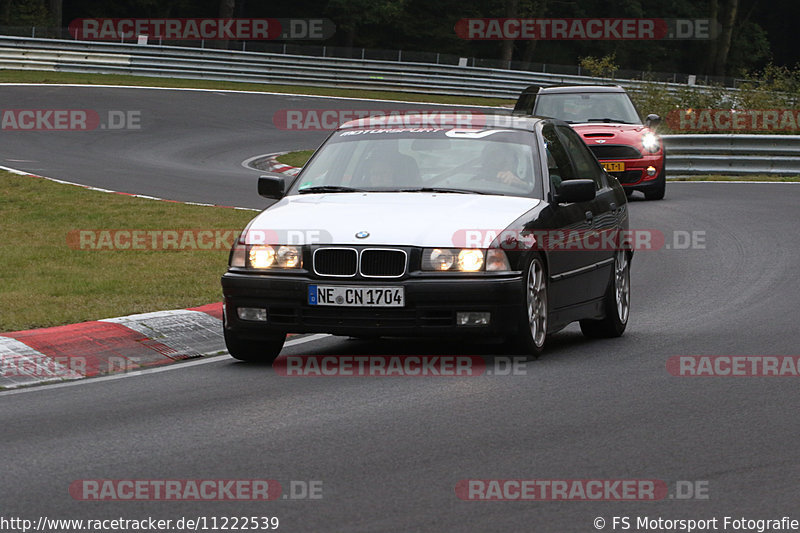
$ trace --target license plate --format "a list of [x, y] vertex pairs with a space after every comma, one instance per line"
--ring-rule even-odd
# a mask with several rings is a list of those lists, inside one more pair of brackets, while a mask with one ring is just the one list
[[625, 162], [601, 162], [602, 166], [609, 172], [618, 172], [625, 171]]
[[329, 306], [364, 307], [404, 307], [404, 289], [400, 287], [375, 287], [353, 286], [328, 286], [308, 285], [308, 305]]

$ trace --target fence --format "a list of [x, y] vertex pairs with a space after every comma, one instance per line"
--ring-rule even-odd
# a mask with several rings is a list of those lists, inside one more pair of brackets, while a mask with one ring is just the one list
[[[648, 82], [640, 80], [615, 79], [541, 72], [534, 72], [445, 64], [308, 56], [199, 48], [51, 39], [38, 39], [0, 36], [0, 68], [17, 69], [50, 70], [65, 72], [123, 74], [277, 84], [385, 90], [515, 99], [521, 90], [529, 85], [582, 84], [614, 83], [635, 91]], [[661, 85], [668, 91], [676, 91], [686, 84], [666, 83]]]

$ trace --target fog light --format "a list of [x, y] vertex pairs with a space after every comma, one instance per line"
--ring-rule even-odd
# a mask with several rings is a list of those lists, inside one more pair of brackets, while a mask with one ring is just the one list
[[252, 321], [256, 321], [267, 322], [267, 310], [263, 308], [240, 307], [241, 308], [237, 308], [237, 312], [239, 319], [243, 320]]
[[490, 322], [490, 312], [457, 312], [457, 326], [479, 326], [488, 325]]
[[656, 174], [656, 170], [655, 167], [651, 166], [648, 166], [646, 170], [648, 176], [653, 176]]

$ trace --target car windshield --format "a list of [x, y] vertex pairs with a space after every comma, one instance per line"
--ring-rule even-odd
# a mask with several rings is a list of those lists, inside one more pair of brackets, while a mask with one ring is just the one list
[[290, 190], [290, 194], [364, 192], [389, 192], [475, 194], [493, 194], [541, 198], [541, 181], [534, 132], [495, 129], [429, 128], [348, 129], [334, 133], [304, 168]]
[[593, 93], [583, 92], [581, 93], [558, 93], [542, 94], [537, 97], [535, 115], [557, 118], [570, 123], [588, 123], [592, 122], [603, 123], [639, 124], [642, 123], [632, 103], [626, 93], [616, 92], [599, 92]]

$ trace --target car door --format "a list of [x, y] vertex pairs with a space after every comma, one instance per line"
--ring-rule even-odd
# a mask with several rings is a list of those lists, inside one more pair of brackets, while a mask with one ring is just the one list
[[581, 251], [586, 255], [587, 263], [595, 268], [586, 271], [587, 283], [587, 300], [602, 297], [607, 286], [613, 264], [614, 248], [611, 240], [607, 237], [612, 237], [617, 227], [617, 216], [618, 208], [613, 190], [608, 183], [605, 172], [599, 164], [578, 133], [568, 126], [559, 124], [556, 129], [563, 140], [575, 170], [575, 176], [579, 179], [590, 179], [595, 182], [596, 194], [594, 200], [586, 203], [586, 212], [588, 231], [583, 242], [585, 248]]
[[554, 195], [562, 181], [578, 178], [575, 168], [563, 139], [559, 136], [553, 123], [547, 121], [542, 127], [543, 152], [548, 160], [548, 176], [544, 179], [549, 183], [548, 207], [540, 213], [538, 230], [544, 235], [539, 244], [547, 251], [550, 281], [549, 294], [552, 310], [581, 303], [587, 300], [587, 294], [591, 294], [587, 273], [592, 267], [594, 260], [592, 255], [574, 247], [574, 243], [569, 241], [570, 237], [585, 235], [591, 228], [591, 221], [593, 217], [591, 202], [571, 203], [559, 203], [554, 201]]

